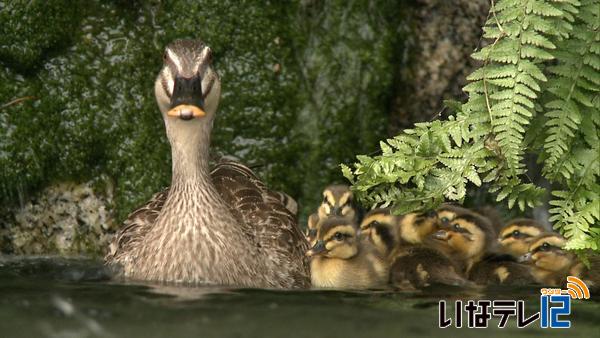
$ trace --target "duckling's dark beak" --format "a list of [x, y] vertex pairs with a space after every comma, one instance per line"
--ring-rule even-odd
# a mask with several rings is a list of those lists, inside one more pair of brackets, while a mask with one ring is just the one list
[[445, 230], [439, 230], [431, 235], [431, 237], [437, 240], [441, 240], [444, 241], [448, 240], [449, 236], [449, 233]]
[[531, 253], [527, 253], [517, 258], [517, 261], [520, 263], [528, 263], [532, 261], [532, 255]]
[[173, 92], [170, 104], [171, 109], [167, 112], [167, 116], [178, 117], [184, 120], [188, 120], [205, 116], [203, 95], [202, 90], [202, 79], [198, 74], [190, 78], [178, 76], [175, 79]]
[[338, 207], [333, 207], [332, 214], [336, 216], [343, 216], [341, 212], [342, 210], [342, 208]]
[[310, 257], [321, 254], [327, 251], [325, 244], [326, 243], [322, 240], [320, 240], [315, 243], [315, 244], [311, 249], [306, 252], [306, 256], [309, 257]]

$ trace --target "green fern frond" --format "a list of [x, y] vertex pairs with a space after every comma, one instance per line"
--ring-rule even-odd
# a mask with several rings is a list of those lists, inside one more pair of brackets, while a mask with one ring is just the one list
[[544, 174], [550, 179], [557, 179], [560, 175], [567, 180], [571, 175], [564, 159], [571, 152], [573, 140], [579, 139], [579, 129], [582, 119], [582, 115], [598, 114], [598, 110], [592, 102], [592, 98], [600, 93], [600, 74], [589, 65], [585, 64], [584, 60], [589, 60], [591, 56], [600, 56], [600, 51], [597, 51], [600, 38], [600, 32], [598, 28], [598, 15], [593, 15], [594, 10], [598, 8], [598, 3], [584, 2], [580, 9], [580, 15], [575, 25], [575, 32], [571, 39], [558, 42], [561, 52], [557, 54], [558, 64], [548, 68], [549, 72], [555, 75], [548, 84], [548, 91], [555, 97], [545, 105], [548, 119], [546, 123], [547, 136], [542, 155], [545, 159]]
[[523, 161], [525, 152], [537, 152], [544, 165], [543, 174], [556, 189], [552, 193], [550, 222], [569, 239], [568, 248], [578, 250], [600, 248], [600, 94], [600, 3], [596, 0], [500, 0], [491, 7], [489, 18], [484, 27], [484, 37], [493, 41], [471, 56], [484, 64], [468, 76], [469, 83], [463, 88], [469, 99], [464, 103], [452, 102], [447, 105], [456, 113], [445, 121], [421, 123], [397, 136], [380, 143], [381, 154], [377, 156], [359, 156], [353, 167], [342, 165], [342, 171], [351, 183], [358, 199], [370, 206], [392, 207], [394, 212], [401, 213], [434, 208], [445, 200], [463, 202], [469, 186], [478, 187], [486, 184], [499, 202], [505, 200], [510, 208], [517, 206], [522, 210], [538, 205], [547, 190], [525, 181], [527, 174]]

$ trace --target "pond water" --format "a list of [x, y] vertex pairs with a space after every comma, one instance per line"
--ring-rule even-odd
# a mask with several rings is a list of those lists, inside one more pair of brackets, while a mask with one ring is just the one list
[[[475, 329], [438, 329], [438, 300], [445, 299], [451, 303], [456, 299], [526, 299], [526, 313], [531, 314], [539, 309], [539, 291], [535, 288], [504, 288], [484, 291], [435, 289], [422, 293], [376, 292], [238, 290], [222, 288], [199, 288], [115, 283], [109, 280], [100, 261], [85, 259], [70, 259], [51, 257], [0, 257], [0, 337], [312, 337], [387, 337], [460, 335], [464, 337], [479, 337], [485, 332]], [[513, 318], [505, 329], [496, 328], [498, 321], [493, 318], [485, 335], [491, 337], [533, 337], [538, 335], [580, 337], [598, 337], [600, 302], [591, 300], [572, 302], [571, 329], [539, 329], [539, 321], [524, 329], [517, 329]]]

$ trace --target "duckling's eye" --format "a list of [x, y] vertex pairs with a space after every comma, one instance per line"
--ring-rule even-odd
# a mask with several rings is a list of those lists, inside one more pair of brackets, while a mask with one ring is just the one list
[[457, 223], [456, 223], [452, 225], [453, 229], [458, 231], [462, 229], [462, 227]]
[[163, 62], [166, 62], [168, 58], [168, 55], [166, 51], [163, 53]]
[[442, 217], [441, 220], [441, 222], [446, 223], [448, 223], [450, 220], [446, 217]]
[[515, 230], [512, 232], [512, 236], [517, 238], [520, 237], [521, 234], [519, 230]]
[[336, 241], [342, 241], [344, 239], [344, 235], [342, 233], [338, 232], [336, 232], [333, 237]]
[[542, 244], [540, 248], [541, 251], [545, 251], [549, 249], [550, 247], [550, 245], [546, 242]]

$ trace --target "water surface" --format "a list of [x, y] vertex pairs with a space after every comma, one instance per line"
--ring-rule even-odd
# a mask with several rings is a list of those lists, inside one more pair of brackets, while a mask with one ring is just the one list
[[488, 330], [466, 329], [438, 329], [438, 299], [452, 300], [457, 299], [526, 299], [528, 315], [539, 309], [538, 291], [534, 288], [503, 288], [485, 291], [433, 289], [423, 293], [389, 292], [291, 291], [242, 290], [207, 287], [200, 288], [127, 284], [111, 282], [103, 269], [100, 261], [51, 257], [0, 257], [0, 337], [311, 337], [394, 337], [460, 335], [464, 337], [522, 337], [547, 336], [592, 337], [598, 336], [600, 301], [576, 301], [572, 304], [571, 327], [568, 331], [556, 329], [539, 329], [539, 321], [524, 329], [517, 329], [512, 319], [506, 329], [495, 328], [499, 320], [493, 319]]

